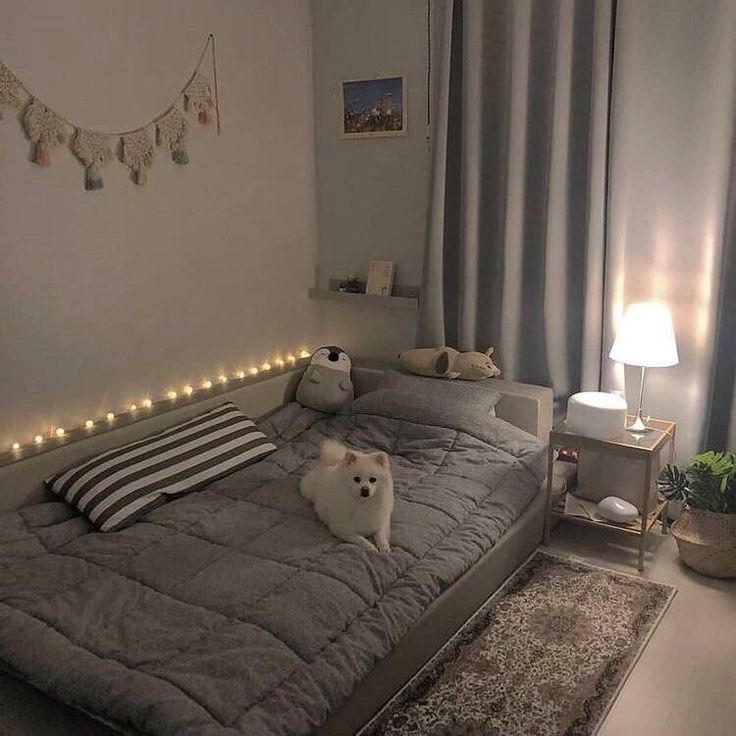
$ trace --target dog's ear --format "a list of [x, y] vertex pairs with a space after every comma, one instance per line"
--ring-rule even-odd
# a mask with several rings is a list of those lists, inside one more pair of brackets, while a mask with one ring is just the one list
[[344, 462], [346, 465], [350, 465], [354, 463], [358, 460], [357, 454], [352, 451], [347, 451], [344, 456]]
[[388, 457], [386, 453], [381, 451], [382, 452], [373, 453], [372, 457], [378, 465], [384, 468], [388, 468], [389, 461]]

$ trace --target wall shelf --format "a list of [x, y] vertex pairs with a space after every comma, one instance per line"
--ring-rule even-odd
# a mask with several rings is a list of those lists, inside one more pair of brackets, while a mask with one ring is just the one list
[[417, 310], [419, 301], [419, 287], [412, 287], [395, 285], [393, 296], [370, 295], [363, 293], [354, 293], [339, 291], [339, 280], [330, 279], [329, 288], [325, 289], [319, 288], [310, 288], [309, 293], [310, 299], [332, 301], [367, 306], [409, 310]]

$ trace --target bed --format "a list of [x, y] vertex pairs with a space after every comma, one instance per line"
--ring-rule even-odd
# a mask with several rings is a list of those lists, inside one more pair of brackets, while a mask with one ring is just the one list
[[[163, 506], [129, 528], [113, 534], [96, 533], [85, 520], [58, 500], [26, 505], [0, 519], [0, 665], [7, 674], [3, 687], [5, 728], [15, 733], [69, 733], [86, 712], [90, 731], [148, 734], [353, 734], [537, 545], [541, 535], [543, 505], [539, 488], [544, 466], [544, 436], [551, 418], [551, 397], [545, 389], [495, 381], [498, 419], [468, 423], [449, 412], [430, 409], [398, 392], [374, 391], [381, 371], [358, 367], [354, 372], [358, 399], [347, 414], [331, 418], [291, 402], [295, 376], [281, 376], [232, 398], [251, 411], [281, 395], [283, 405], [260, 423], [280, 448], [259, 463]], [[355, 447], [382, 449], [390, 453], [397, 491], [390, 556], [370, 552], [332, 538], [297, 491], [298, 478], [315, 460], [321, 440], [328, 436], [341, 438]], [[56, 467], [64, 467], [66, 458], [55, 458]]]

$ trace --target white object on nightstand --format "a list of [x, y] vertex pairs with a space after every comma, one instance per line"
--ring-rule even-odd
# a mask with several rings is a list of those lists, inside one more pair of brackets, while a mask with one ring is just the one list
[[634, 505], [623, 499], [613, 496], [608, 496], [599, 502], [597, 507], [598, 513], [603, 518], [616, 523], [629, 523], [635, 521], [639, 516], [638, 509]]
[[567, 409], [566, 430], [587, 437], [604, 440], [619, 436], [623, 431], [625, 426], [627, 406], [624, 398], [616, 394], [600, 392], [583, 392], [572, 395], [568, 400]]

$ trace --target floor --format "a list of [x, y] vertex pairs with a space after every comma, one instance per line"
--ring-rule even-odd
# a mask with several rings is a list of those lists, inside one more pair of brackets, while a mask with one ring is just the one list
[[[679, 563], [675, 539], [657, 532], [650, 535], [648, 552], [642, 577], [675, 586], [678, 592], [621, 691], [598, 736], [736, 736], [736, 580], [728, 581], [702, 577]], [[559, 524], [552, 533], [550, 551], [574, 555], [587, 562], [636, 575], [636, 549], [632, 539], [604, 530], [567, 523]]]

